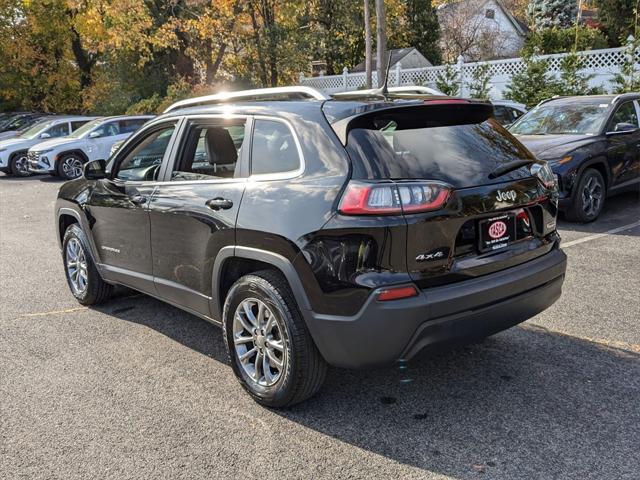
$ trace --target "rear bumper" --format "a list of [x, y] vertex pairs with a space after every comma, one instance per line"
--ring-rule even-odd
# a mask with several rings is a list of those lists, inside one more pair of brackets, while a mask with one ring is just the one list
[[389, 364], [401, 359], [409, 359], [423, 349], [437, 350], [496, 333], [529, 319], [552, 305], [560, 296], [566, 268], [566, 256], [560, 249], [554, 249], [546, 255], [520, 265], [495, 273], [449, 285], [423, 290], [419, 296], [403, 300], [384, 302], [377, 301], [373, 293], [358, 313], [351, 317], [330, 316], [305, 312], [309, 329], [322, 355], [332, 365], [348, 368], [365, 368]]

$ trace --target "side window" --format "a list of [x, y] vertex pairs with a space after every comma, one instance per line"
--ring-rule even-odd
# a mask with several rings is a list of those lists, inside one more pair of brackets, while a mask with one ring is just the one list
[[287, 172], [297, 170], [300, 166], [300, 159], [298, 150], [292, 133], [289, 127], [283, 122], [270, 120], [257, 119], [254, 125], [254, 129], [251, 156], [251, 174], [265, 174]]
[[524, 114], [519, 110], [515, 109], [511, 109], [512, 116], [514, 121], [516, 120]]
[[75, 121], [71, 122], [71, 127], [72, 131], [74, 131], [76, 130], [87, 122], [87, 120], [82, 120], [80, 121]]
[[129, 120], [122, 120], [118, 122], [119, 128], [119, 134], [125, 134], [132, 133], [139, 129], [146, 121], [145, 119], [133, 119]]
[[93, 131], [100, 134], [100, 137], [108, 137], [118, 135], [120, 132], [119, 126], [119, 122], [110, 122], [99, 126]]
[[134, 148], [121, 159], [117, 168], [115, 177], [122, 180], [131, 180], [136, 181], [155, 180], [172, 135], [175, 129], [175, 125], [171, 124], [160, 128], [148, 133], [138, 142]]
[[70, 133], [68, 123], [61, 123], [51, 127], [46, 131], [50, 136], [50, 138], [54, 138], [61, 137], [68, 135]]
[[629, 123], [638, 126], [638, 118], [636, 110], [633, 102], [626, 102], [620, 106], [614, 114], [607, 130], [609, 131], [613, 131], [617, 123]]
[[501, 106], [494, 106], [494, 117], [499, 123], [503, 125], [512, 123], [513, 121], [511, 114], [508, 108]]
[[245, 121], [241, 120], [228, 124], [192, 124], [186, 136], [180, 156], [170, 178], [175, 181], [186, 180], [198, 180], [232, 178], [240, 178], [239, 161], [245, 138]]

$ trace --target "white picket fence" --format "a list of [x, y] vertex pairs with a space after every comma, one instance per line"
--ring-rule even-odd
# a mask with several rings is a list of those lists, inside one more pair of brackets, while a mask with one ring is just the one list
[[[456, 65], [452, 65], [458, 72], [461, 96], [469, 96], [469, 84], [473, 80], [475, 71], [480, 64], [489, 64], [490, 85], [490, 98], [495, 99], [501, 99], [512, 76], [523, 68], [523, 58], [504, 59], [484, 62], [464, 63], [461, 57]], [[577, 53], [584, 58], [584, 73], [594, 75], [590, 82], [591, 87], [600, 86], [608, 92], [612, 88], [614, 75], [619, 72], [626, 53], [625, 48], [611, 48], [610, 49], [592, 50]], [[349, 73], [345, 67], [342, 75], [307, 77], [300, 73], [300, 84], [316, 88], [329, 94], [344, 91], [348, 91], [364, 88], [365, 82], [365, 72]], [[440, 66], [423, 68], [403, 69], [401, 64], [397, 64], [389, 73], [389, 85], [393, 86], [410, 85], [421, 85], [435, 88], [436, 79], [446, 66]], [[558, 75], [561, 61], [567, 54], [540, 55], [540, 57], [548, 60], [549, 72]], [[635, 51], [635, 62], [640, 65], [640, 49]], [[373, 82], [376, 87], [376, 75], [374, 71]]]

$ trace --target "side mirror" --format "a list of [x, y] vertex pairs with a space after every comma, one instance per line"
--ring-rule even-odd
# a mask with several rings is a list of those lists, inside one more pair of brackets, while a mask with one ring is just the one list
[[39, 138], [44, 139], [52, 138], [50, 137], [52, 136], [48, 133], [44, 132], [45, 133], [40, 134]]
[[85, 164], [83, 171], [84, 178], [88, 180], [98, 180], [106, 178], [106, 161], [102, 159], [91, 161]]
[[102, 136], [102, 135], [100, 131], [94, 131], [89, 134], [89, 138], [98, 138]]
[[617, 123], [614, 128], [613, 132], [617, 133], [624, 132], [628, 132], [633, 131], [638, 129], [639, 128], [635, 125], [630, 123], [623, 122], [621, 123]]

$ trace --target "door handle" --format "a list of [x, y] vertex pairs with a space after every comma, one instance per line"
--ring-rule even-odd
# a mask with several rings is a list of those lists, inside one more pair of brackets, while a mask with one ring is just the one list
[[213, 199], [208, 200], [205, 204], [207, 207], [213, 210], [221, 210], [221, 209], [225, 210], [229, 209], [233, 206], [233, 202], [227, 199], [222, 198], [218, 197]]
[[139, 194], [137, 194], [132, 196], [131, 195], [130, 199], [132, 203], [138, 205], [145, 204], [147, 201], [147, 197]]

